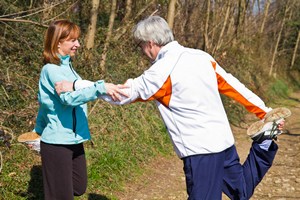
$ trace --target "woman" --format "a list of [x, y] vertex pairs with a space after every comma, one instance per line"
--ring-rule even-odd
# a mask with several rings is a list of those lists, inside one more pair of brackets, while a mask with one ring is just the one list
[[40, 105], [35, 127], [34, 131], [41, 135], [41, 154], [44, 192], [45, 200], [68, 200], [81, 195], [85, 192], [87, 185], [87, 177], [86, 162], [83, 142], [90, 139], [87, 116], [87, 107], [86, 102], [96, 99], [95, 92], [99, 95], [109, 95], [115, 99], [121, 94], [120, 90], [114, 84], [106, 83], [102, 80], [95, 83], [96, 87], [93, 93], [88, 93], [83, 90], [73, 93], [66, 92], [59, 95], [55, 92], [55, 83], [62, 80], [66, 80], [74, 82], [81, 79], [72, 66], [71, 59], [76, 53], [80, 45], [78, 39], [80, 35], [80, 28], [73, 23], [67, 20], [58, 20], [51, 23], [45, 35], [43, 57], [44, 65], [40, 74], [38, 100]]

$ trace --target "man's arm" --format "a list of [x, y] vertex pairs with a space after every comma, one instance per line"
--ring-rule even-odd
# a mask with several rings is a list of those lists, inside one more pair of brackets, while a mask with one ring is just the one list
[[230, 74], [228, 73], [222, 68], [214, 61], [212, 61], [212, 64], [215, 70], [217, 78], [219, 92], [235, 100], [241, 104], [250, 112], [255, 114], [258, 118], [263, 119], [267, 112], [268, 112], [273, 109], [266, 106], [262, 99], [255, 94], [247, 88], [240, 81]]
[[[130, 94], [128, 93], [129, 87], [128, 85], [117, 85], [110, 83], [104, 83], [107, 95], [101, 95], [103, 94], [98, 95], [98, 98], [104, 99], [106, 101], [110, 103], [117, 104], [121, 104], [116, 102], [121, 102], [125, 99], [129, 97]], [[94, 82], [87, 80], [76, 80], [73, 82], [65, 81], [57, 82], [55, 83], [55, 87], [56, 91], [59, 95], [66, 92], [71, 92], [85, 89], [88, 92], [92, 90], [94, 90], [95, 86], [95, 82]]]

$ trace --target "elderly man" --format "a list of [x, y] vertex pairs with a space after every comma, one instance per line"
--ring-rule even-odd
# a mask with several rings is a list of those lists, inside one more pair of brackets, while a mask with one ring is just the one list
[[[275, 117], [270, 108], [266, 107], [263, 101], [231, 75], [225, 72], [210, 55], [203, 51], [182, 46], [174, 39], [172, 32], [165, 20], [158, 16], [151, 16], [137, 23], [134, 29], [133, 34], [135, 40], [142, 51], [153, 63], [143, 74], [136, 78], [126, 81], [128, 97], [119, 102], [115, 102], [109, 97], [103, 99], [112, 103], [121, 105], [139, 100], [146, 101], [154, 100], [161, 114], [178, 157], [183, 161], [186, 180], [187, 192], [190, 200], [214, 200], [221, 199], [222, 191], [231, 199], [250, 199], [256, 187], [271, 166], [278, 148], [277, 144], [273, 141], [279, 133], [278, 129], [282, 128], [283, 124], [278, 122], [278, 118], [285, 118], [288, 114], [279, 112], [279, 116]], [[249, 112], [254, 113], [259, 119], [263, 119], [270, 110], [267, 121], [271, 119], [276, 123], [269, 124], [262, 122], [261, 126], [250, 133], [253, 143], [248, 156], [244, 164], [240, 164], [229, 122], [219, 93], [225, 94], [242, 104]], [[60, 82], [55, 85], [58, 93], [82, 89], [89, 91], [98, 86], [97, 82], [83, 81], [79, 80], [73, 83]], [[256, 131], [264, 127], [264, 132]], [[267, 130], [273, 127], [273, 131]]]

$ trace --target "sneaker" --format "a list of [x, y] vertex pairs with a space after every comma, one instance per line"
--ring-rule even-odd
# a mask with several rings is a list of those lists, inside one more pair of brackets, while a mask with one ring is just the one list
[[18, 142], [24, 143], [28, 146], [33, 150], [37, 151], [39, 154], [40, 150], [40, 137], [37, 133], [33, 132], [29, 132], [21, 134], [18, 138]]
[[282, 131], [278, 129], [278, 125], [288, 117], [291, 115], [291, 111], [289, 109], [285, 108], [276, 108], [267, 113], [263, 120], [255, 122], [248, 128], [247, 133], [254, 142], [260, 143], [265, 140], [268, 139], [272, 139], [276, 140], [278, 135], [279, 135], [283, 132]]

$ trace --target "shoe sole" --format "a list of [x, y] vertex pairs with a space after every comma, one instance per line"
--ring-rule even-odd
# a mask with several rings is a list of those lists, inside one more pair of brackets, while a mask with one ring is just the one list
[[250, 126], [247, 130], [247, 135], [251, 137], [252, 138], [260, 134], [260, 130], [263, 129], [264, 125], [267, 123], [271, 122], [275, 122], [279, 120], [284, 119], [290, 116], [291, 116], [291, 112], [289, 109], [282, 107], [281, 108], [277, 108], [272, 110], [265, 115], [264, 120], [265, 121], [258, 121], [250, 125]]
[[288, 108], [280, 107], [282, 108], [277, 108], [272, 110], [266, 114], [264, 118], [265, 118], [265, 122], [277, 121], [277, 120], [282, 118], [284, 119], [290, 116], [291, 116], [291, 112]]
[[39, 139], [40, 137], [37, 133], [33, 132], [28, 132], [21, 134], [17, 139], [17, 141], [22, 143], [27, 142], [33, 142]]
[[[262, 121], [258, 121], [254, 123], [250, 125], [250, 126], [247, 130], [247, 135], [251, 137], [254, 137], [258, 134], [259, 130], [261, 130], [263, 128], [264, 124], [264, 122]], [[257, 134], [255, 134], [256, 132]]]

